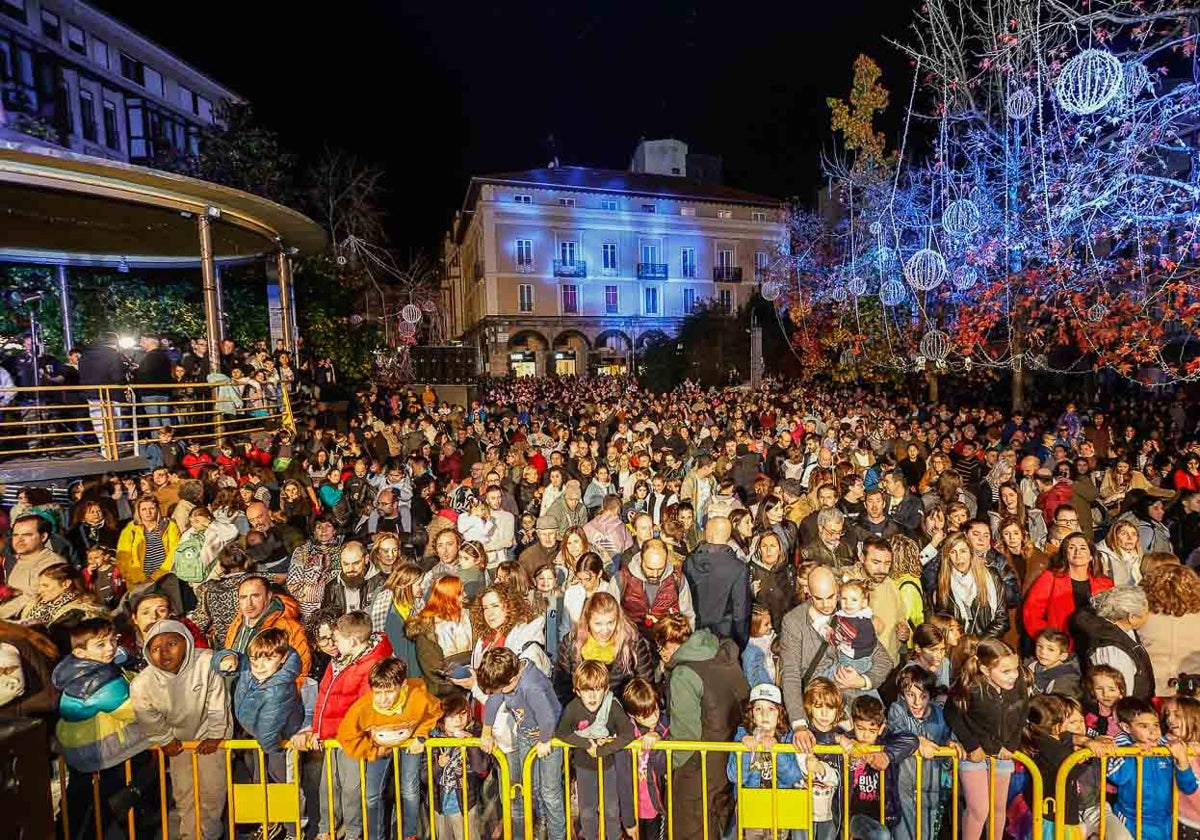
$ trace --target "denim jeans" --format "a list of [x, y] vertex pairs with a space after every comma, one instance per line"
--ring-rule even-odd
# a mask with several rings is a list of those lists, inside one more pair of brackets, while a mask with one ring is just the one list
[[[534, 805], [546, 826], [548, 840], [566, 840], [565, 807], [563, 785], [563, 755], [561, 749], [554, 749], [545, 758], [535, 758], [532, 772]], [[516, 762], [513, 766], [514, 774], [524, 767], [524, 761], [529, 751], [536, 746], [537, 741], [519, 729], [514, 736]], [[513, 837], [524, 837], [524, 820], [531, 817], [523, 813], [523, 802], [517, 801], [512, 804], [513, 826]]]
[[143, 407], [143, 412], [147, 419], [147, 428], [153, 428], [168, 424], [167, 418], [171, 412], [171, 408], [164, 404], [169, 401], [169, 397], [165, 395], [146, 395], [139, 397]]
[[[390, 757], [365, 762], [367, 828], [369, 833], [364, 836], [363, 825], [362, 789], [359, 763], [338, 750], [329, 764], [323, 765], [320, 790], [321, 832], [334, 836], [339, 817], [347, 837], [368, 837], [372, 840], [384, 840], [382, 813], [382, 798], [389, 778]], [[335, 813], [329, 814], [329, 786], [332, 782]], [[329, 779], [327, 775], [332, 769], [333, 779]]]
[[[943, 789], [942, 772], [949, 764], [949, 760], [926, 760], [922, 764], [921, 811], [921, 838], [937, 837]], [[916, 840], [916, 757], [910, 757], [901, 764], [899, 770], [899, 789], [905, 793], [900, 797], [901, 811], [901, 821], [892, 829], [895, 840]]]
[[413, 755], [403, 750], [399, 752], [400, 762], [400, 791], [403, 838], [418, 836], [420, 829], [420, 797], [421, 775], [425, 758], [424, 754]]

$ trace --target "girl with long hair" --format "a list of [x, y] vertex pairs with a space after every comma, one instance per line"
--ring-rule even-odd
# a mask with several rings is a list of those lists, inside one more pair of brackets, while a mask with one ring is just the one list
[[1010, 624], [1003, 586], [998, 574], [981, 559], [975, 556], [966, 537], [958, 532], [950, 535], [943, 544], [940, 567], [930, 605], [934, 611], [950, 613], [957, 618], [965, 634], [1000, 637], [1008, 631]]
[[617, 597], [608, 592], [600, 591], [591, 596], [584, 605], [578, 622], [574, 629], [562, 637], [558, 647], [553, 676], [556, 693], [561, 701], [568, 702], [573, 695], [572, 676], [579, 663], [586, 660], [600, 661], [609, 667], [610, 690], [618, 697], [626, 683], [637, 676], [651, 681], [655, 664], [647, 641], [622, 612]]
[[406, 634], [415, 643], [416, 651], [426, 683], [432, 693], [439, 697], [445, 697], [460, 689], [449, 680], [465, 675], [457, 669], [469, 663], [475, 637], [470, 611], [466, 608], [462, 582], [456, 575], [444, 575], [433, 584], [427, 602], [418, 614], [407, 622]]
[[1111, 526], [1104, 538], [1096, 547], [1097, 555], [1105, 571], [1105, 575], [1113, 580], [1115, 585], [1139, 585], [1142, 580], [1141, 561], [1144, 554], [1141, 543], [1137, 524], [1128, 519], [1117, 519]]

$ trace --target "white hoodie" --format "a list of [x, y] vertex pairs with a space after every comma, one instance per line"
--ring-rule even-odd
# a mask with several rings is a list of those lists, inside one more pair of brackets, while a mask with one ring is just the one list
[[[177, 739], [183, 741], [231, 738], [233, 729], [229, 699], [224, 680], [211, 666], [212, 650], [195, 650], [190, 630], [179, 621], [164, 619], [157, 622], [146, 635], [143, 651], [147, 664], [146, 668], [133, 679], [130, 688], [130, 696], [136, 716], [152, 744], [163, 745]], [[172, 674], [158, 668], [151, 661], [148, 652], [150, 642], [157, 636], [169, 632], [179, 634], [184, 638], [187, 650], [178, 674]]]

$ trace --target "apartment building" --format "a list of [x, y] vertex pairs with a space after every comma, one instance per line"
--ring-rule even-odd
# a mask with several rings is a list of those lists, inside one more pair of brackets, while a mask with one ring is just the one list
[[233, 92], [112, 17], [77, 0], [0, 0], [0, 122], [33, 121], [54, 130], [58, 144], [80, 153], [143, 164], [166, 152], [195, 152], [200, 129], [214, 122], [216, 109], [223, 100], [242, 101]]
[[481, 372], [497, 375], [624, 373], [630, 371], [637, 354], [650, 342], [669, 340], [698, 305], [709, 299], [733, 313], [751, 296], [785, 238], [784, 208], [779, 200], [687, 176], [687, 145], [674, 139], [639, 143], [629, 171], [562, 166], [473, 177], [443, 248], [444, 278], [442, 307], [450, 336], [479, 349]]

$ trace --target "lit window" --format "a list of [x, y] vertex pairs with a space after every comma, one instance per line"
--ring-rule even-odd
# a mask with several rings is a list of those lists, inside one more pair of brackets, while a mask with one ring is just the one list
[[649, 286], [645, 288], [645, 312], [649, 315], [658, 313], [658, 288], [655, 286]]
[[695, 207], [689, 206], [684, 206], [680, 208], [680, 216], [693, 217], [695, 216]]
[[563, 314], [578, 314], [578, 287], [575, 285], [564, 285], [561, 289], [561, 302]]
[[717, 217], [720, 219], [732, 219], [733, 214], [731, 209], [717, 209]]
[[533, 310], [533, 288], [532, 284], [520, 284], [518, 287], [518, 307], [520, 312], [525, 313], [531, 313]]
[[752, 211], [751, 218], [753, 222], [767, 222], [767, 215], [765, 211]]
[[607, 285], [605, 288], [605, 310], [606, 314], [618, 314], [619, 310], [619, 293], [618, 286], [614, 285]]
[[514, 202], [520, 204], [532, 204], [532, 196], [525, 194], [519, 194], [513, 196]]

